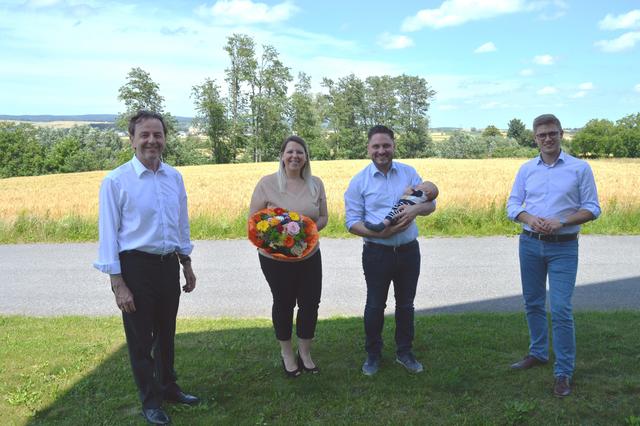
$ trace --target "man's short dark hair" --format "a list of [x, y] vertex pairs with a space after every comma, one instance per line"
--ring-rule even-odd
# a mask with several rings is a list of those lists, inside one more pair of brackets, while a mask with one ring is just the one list
[[160, 121], [162, 125], [165, 138], [167, 134], [167, 129], [163, 118], [161, 114], [152, 111], [144, 110], [140, 110], [134, 115], [130, 118], [129, 123], [128, 130], [131, 137], [135, 136], [135, 129], [136, 125], [144, 120], [151, 119], [156, 119]]
[[562, 127], [560, 122], [559, 120], [555, 115], [551, 114], [544, 114], [535, 118], [533, 122], [533, 130], [535, 134], [535, 132], [537, 127], [541, 125], [554, 124], [557, 126], [560, 131], [562, 131]]
[[393, 141], [394, 139], [394, 131], [389, 128], [383, 125], [376, 125], [372, 127], [371, 127], [369, 131], [368, 132], [368, 141], [370, 141], [373, 135], [378, 134], [387, 134]]

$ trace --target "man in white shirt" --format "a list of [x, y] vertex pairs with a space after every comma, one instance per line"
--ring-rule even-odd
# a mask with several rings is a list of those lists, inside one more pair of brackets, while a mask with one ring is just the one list
[[140, 111], [129, 120], [129, 137], [135, 154], [132, 160], [110, 172], [102, 182], [99, 199], [99, 252], [94, 267], [109, 275], [117, 306], [121, 310], [133, 374], [142, 404], [142, 415], [150, 424], [168, 424], [170, 419], [161, 407], [163, 401], [194, 405], [200, 402], [197, 397], [184, 393], [176, 383], [174, 367], [174, 339], [180, 292], [180, 262], [186, 281], [183, 290], [190, 293], [196, 286], [196, 278], [192, 269], [190, 255], [193, 247], [190, 238], [186, 193], [182, 177], [178, 171], [162, 162], [161, 156], [165, 146], [166, 127], [162, 116], [154, 112]]
[[421, 256], [417, 239], [419, 231], [414, 220], [417, 215], [429, 215], [436, 209], [433, 201], [412, 205], [403, 206], [397, 216], [397, 222], [381, 231], [374, 231], [367, 228], [364, 222], [377, 223], [381, 222], [408, 187], [420, 185], [423, 181], [414, 168], [408, 165], [393, 161], [395, 143], [393, 131], [386, 126], [378, 125], [371, 128], [368, 133], [367, 153], [373, 161], [352, 179], [344, 196], [347, 228], [352, 233], [364, 238], [362, 260], [367, 289], [367, 297], [364, 314], [366, 360], [362, 367], [363, 374], [370, 376], [377, 373], [380, 365], [383, 344], [382, 333], [387, 296], [391, 280], [394, 284], [396, 332], [396, 361], [404, 366], [410, 373], [421, 373], [424, 367], [416, 359], [412, 351], [412, 343], [414, 336], [414, 301], [420, 269]]
[[523, 359], [511, 365], [513, 370], [524, 370], [546, 364], [549, 359], [549, 344], [546, 306], [546, 285], [548, 277], [554, 354], [555, 353], [553, 394], [558, 397], [565, 397], [571, 394], [571, 380], [575, 369], [576, 343], [572, 301], [578, 265], [578, 236], [580, 225], [597, 218], [601, 213], [594, 176], [588, 163], [569, 155], [561, 149], [563, 131], [559, 119], [551, 114], [544, 114], [534, 119], [533, 128], [540, 155], [522, 165], [517, 174], [507, 204], [507, 214], [509, 219], [522, 223], [523, 231], [519, 238], [519, 255], [523, 296], [530, 337], [529, 352]]

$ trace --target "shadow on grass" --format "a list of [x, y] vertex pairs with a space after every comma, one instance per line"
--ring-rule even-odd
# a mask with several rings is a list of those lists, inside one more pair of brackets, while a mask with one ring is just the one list
[[[640, 305], [640, 276], [614, 280], [578, 286], [574, 289], [573, 301], [574, 311], [636, 310]], [[426, 315], [446, 313], [483, 312], [524, 312], [522, 295], [514, 296], [497, 298], [474, 302], [455, 304], [434, 308], [416, 310], [416, 315]], [[547, 293], [547, 310], [549, 302], [549, 298]]]
[[[551, 397], [552, 365], [518, 373], [511, 372], [507, 366], [525, 352], [528, 339], [522, 314], [491, 314], [435, 315], [417, 317], [414, 351], [425, 366], [425, 374], [411, 375], [393, 360], [393, 319], [387, 318], [384, 331], [386, 346], [380, 372], [372, 377], [364, 377], [360, 371], [364, 356], [362, 318], [333, 318], [319, 322], [313, 357], [323, 371], [318, 375], [305, 374], [297, 379], [286, 379], [281, 369], [278, 349], [268, 320], [179, 320], [176, 341], [176, 368], [183, 390], [202, 396], [204, 403], [198, 407], [166, 406], [175, 425], [260, 424], [563, 424], [582, 422], [597, 424], [624, 423], [629, 416], [637, 416], [640, 398], [640, 360], [637, 354], [640, 328], [628, 328], [631, 323], [640, 323], [640, 312], [577, 313], [579, 355], [574, 396], [564, 401]], [[80, 379], [45, 408], [37, 411], [28, 425], [143, 424], [125, 347], [121, 345], [98, 365], [83, 372]]]

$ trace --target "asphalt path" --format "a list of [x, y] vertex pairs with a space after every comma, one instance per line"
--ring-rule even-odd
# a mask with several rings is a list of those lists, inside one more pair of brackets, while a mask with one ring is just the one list
[[[415, 302], [416, 312], [422, 314], [469, 312], [491, 312], [522, 311], [522, 303], [517, 251], [517, 237], [485, 237], [481, 238], [419, 238], [422, 257], [421, 271]], [[119, 314], [109, 287], [108, 276], [91, 267], [98, 251], [96, 242], [75, 244], [44, 244], [0, 245], [0, 314], [16, 314], [42, 316], [77, 315], [103, 316]], [[196, 241], [192, 257], [198, 285], [193, 293], [182, 295], [179, 317], [271, 317], [271, 294], [259, 266], [256, 250], [245, 240]], [[574, 299], [574, 310], [638, 309], [640, 305], [640, 236], [581, 236], [580, 241], [580, 260]], [[362, 316], [366, 290], [361, 264], [362, 241], [354, 239], [322, 239], [323, 283], [320, 317]], [[392, 313], [394, 305], [391, 289], [386, 312]]]

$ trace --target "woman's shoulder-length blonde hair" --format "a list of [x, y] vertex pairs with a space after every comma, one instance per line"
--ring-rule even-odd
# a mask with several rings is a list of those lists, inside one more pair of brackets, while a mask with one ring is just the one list
[[286, 192], [286, 183], [287, 177], [284, 166], [283, 159], [284, 152], [289, 142], [295, 142], [303, 147], [305, 154], [305, 163], [300, 172], [301, 177], [308, 187], [312, 196], [317, 196], [318, 188], [311, 172], [309, 149], [304, 139], [296, 135], [289, 135], [283, 142], [280, 149], [279, 158], [279, 166], [277, 174], [278, 188], [280, 192]]

